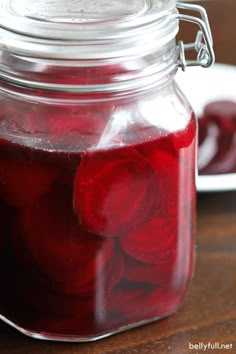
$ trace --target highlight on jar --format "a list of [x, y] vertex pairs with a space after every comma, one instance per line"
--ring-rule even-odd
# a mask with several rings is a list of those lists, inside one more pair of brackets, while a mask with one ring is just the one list
[[[196, 119], [192, 107], [175, 80], [178, 69], [190, 71], [189, 66], [200, 66], [203, 71], [214, 63], [212, 37], [206, 13], [202, 7], [170, 0], [135, 1], [131, 3], [120, 0], [94, 2], [90, 1], [34, 1], [0, 0], [1, 15], [0, 24], [0, 122], [0, 252], [1, 258], [0, 319], [24, 334], [39, 339], [82, 342], [95, 340], [164, 318], [176, 312], [184, 301], [194, 269], [196, 196], [196, 152], [197, 138]], [[176, 37], [182, 21], [194, 22], [199, 26], [195, 44], [177, 42]], [[189, 50], [196, 51], [196, 60], [187, 60]]]

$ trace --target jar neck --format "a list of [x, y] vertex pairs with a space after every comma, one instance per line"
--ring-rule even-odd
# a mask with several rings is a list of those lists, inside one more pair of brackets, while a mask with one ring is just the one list
[[16, 91], [20, 92], [20, 88], [33, 92], [37, 95], [62, 96], [75, 98], [82, 95], [86, 98], [87, 95], [95, 97], [102, 95], [107, 96], [116, 94], [121, 95], [138, 92], [152, 88], [152, 87], [162, 85], [173, 78], [177, 69], [177, 51], [175, 38], [166, 44], [152, 52], [142, 54], [138, 56], [120, 57], [110, 59], [82, 60], [60, 60], [40, 58], [31, 58], [20, 55], [16, 55], [3, 49], [0, 50], [1, 63], [0, 78], [4, 86], [18, 86]]

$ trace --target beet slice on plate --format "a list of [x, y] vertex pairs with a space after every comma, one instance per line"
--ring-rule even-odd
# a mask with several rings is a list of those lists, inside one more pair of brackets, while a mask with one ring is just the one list
[[156, 197], [155, 192], [157, 185], [155, 175], [151, 167], [139, 153], [135, 149], [127, 147], [116, 151], [112, 150], [93, 152], [88, 154], [83, 157], [75, 178], [74, 193], [74, 207], [80, 223], [86, 230], [109, 237], [114, 237], [119, 236], [124, 232], [140, 225], [144, 222], [152, 207], [152, 203]]
[[201, 174], [218, 174], [231, 173], [236, 171], [236, 135], [228, 134], [224, 134], [224, 132], [219, 130], [219, 135], [217, 138], [217, 149], [213, 157], [204, 168], [201, 169]]
[[203, 118], [200, 118], [198, 122], [199, 122], [199, 126], [198, 139], [198, 145], [200, 146], [205, 140], [207, 136], [207, 119], [206, 121], [205, 117], [201, 117]]
[[[57, 190], [46, 195], [39, 200], [33, 205], [24, 209], [20, 214], [20, 230], [23, 238], [31, 257], [42, 272], [46, 275], [59, 281], [63, 273], [75, 271], [90, 264], [94, 264], [93, 274], [87, 274], [87, 277], [94, 277], [99, 270], [103, 268], [111, 257], [113, 252], [113, 243], [96, 236], [87, 233], [78, 225], [72, 209], [70, 196], [64, 188], [64, 192], [61, 190]], [[100, 256], [100, 262], [96, 263], [96, 258]]]
[[130, 256], [144, 263], [157, 264], [161, 264], [169, 261], [173, 256], [176, 252], [177, 239], [178, 235], [177, 231], [178, 229], [177, 218], [174, 214], [173, 216], [165, 217], [157, 216], [152, 219], [145, 224], [138, 228], [134, 231], [125, 236], [120, 239], [121, 244], [125, 252]]
[[231, 173], [236, 171], [236, 102], [227, 100], [219, 100], [207, 104], [204, 110], [203, 119], [200, 120], [200, 132], [204, 130], [201, 122], [205, 122], [206, 128], [205, 140], [199, 142], [199, 158], [198, 162], [199, 168], [201, 174], [214, 174]]
[[215, 118], [220, 117], [227, 120], [228, 119], [236, 119], [236, 103], [235, 101], [225, 100], [218, 100], [209, 103], [205, 106], [204, 111], [204, 116], [211, 118]]
[[39, 162], [25, 161], [20, 161], [1, 159], [0, 162], [0, 192], [5, 201], [10, 205], [17, 207], [25, 206], [31, 204], [42, 195], [47, 192], [50, 188], [58, 173], [58, 171], [56, 168], [41, 164]]
[[[204, 119], [207, 123], [207, 133], [205, 139], [199, 146], [199, 169], [201, 174], [214, 174], [231, 173], [236, 171], [236, 131], [233, 120], [229, 117], [215, 116], [205, 116]], [[211, 149], [211, 152], [208, 158], [206, 149]]]

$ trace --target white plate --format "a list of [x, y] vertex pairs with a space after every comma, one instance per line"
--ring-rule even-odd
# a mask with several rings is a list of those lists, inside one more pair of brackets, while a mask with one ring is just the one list
[[[220, 100], [236, 100], [236, 66], [221, 64], [215, 64], [212, 68], [206, 69], [198, 67], [188, 68], [187, 67], [186, 72], [178, 72], [176, 80], [181, 88], [188, 98], [195, 112], [199, 117], [202, 113], [205, 105], [211, 101]], [[200, 192], [210, 192], [223, 191], [236, 190], [236, 173], [230, 173], [232, 174], [210, 175], [200, 175], [197, 179], [197, 190]]]

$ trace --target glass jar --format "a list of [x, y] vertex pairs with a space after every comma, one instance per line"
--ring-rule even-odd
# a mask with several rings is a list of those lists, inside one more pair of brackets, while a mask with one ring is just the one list
[[[182, 303], [193, 271], [195, 216], [195, 169], [196, 123], [192, 109], [174, 79], [178, 66], [186, 67], [183, 42], [176, 45], [176, 36], [180, 18], [191, 20], [187, 15], [179, 15], [175, 0], [93, 1], [31, 1], [1, 0], [0, 90], [0, 190], [1, 224], [0, 243], [1, 261], [0, 318], [23, 333], [36, 338], [75, 341], [90, 341], [165, 317], [176, 311]], [[198, 42], [198, 58], [195, 64], [209, 66], [213, 61], [210, 34], [205, 17], [198, 21], [205, 40]]]

